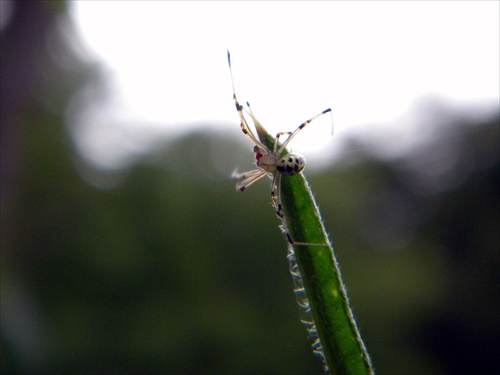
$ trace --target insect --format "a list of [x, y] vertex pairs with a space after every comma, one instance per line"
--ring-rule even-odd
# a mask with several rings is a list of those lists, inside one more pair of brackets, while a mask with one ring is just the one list
[[[271, 189], [270, 196], [277, 215], [280, 219], [284, 219], [283, 208], [281, 201], [281, 194], [280, 183], [282, 175], [291, 176], [298, 174], [305, 168], [305, 159], [301, 154], [290, 153], [286, 154], [286, 147], [293, 138], [307, 125], [319, 117], [331, 111], [330, 107], [310, 119], [302, 123], [292, 132], [280, 132], [276, 135], [273, 148], [272, 150], [258, 140], [251, 130], [244, 116], [244, 112], [250, 116], [256, 128], [261, 126], [247, 102], [247, 108], [243, 107], [238, 101], [235, 91], [229, 51], [228, 52], [228, 61], [231, 77], [233, 92], [233, 98], [240, 120], [240, 126], [242, 131], [254, 144], [253, 152], [255, 152], [256, 164], [258, 169], [242, 173], [234, 171], [232, 175], [233, 179], [237, 180], [236, 190], [241, 192], [254, 183], [267, 175], [272, 177]], [[280, 141], [280, 137], [289, 135], [281, 145]], [[290, 242], [293, 243], [289, 234], [286, 233]]]

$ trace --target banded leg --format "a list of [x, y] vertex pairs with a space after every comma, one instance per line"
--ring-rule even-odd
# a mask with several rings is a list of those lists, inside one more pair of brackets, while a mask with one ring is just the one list
[[[274, 146], [273, 149], [273, 153], [276, 153], [278, 149], [279, 143], [279, 138], [284, 135], [287, 134], [290, 136], [293, 133], [291, 132], [281, 132], [276, 135]], [[286, 143], [288, 143], [287, 141]], [[288, 138], [287, 139], [288, 141]]]
[[280, 219], [284, 219], [283, 208], [282, 209], [281, 198], [281, 190], [280, 186], [281, 182], [281, 175], [278, 171], [274, 176], [271, 185], [271, 190], [270, 194], [273, 207], [276, 209], [276, 214]]
[[243, 111], [244, 111], [251, 117], [254, 124], [259, 123], [255, 117], [252, 112], [247, 110], [241, 105], [237, 99], [235, 91], [234, 82], [233, 78], [229, 50], [227, 54], [228, 56], [228, 62], [230, 70], [232, 86], [233, 90], [233, 98], [235, 105], [237, 111], [240, 118], [240, 127], [245, 136], [247, 136], [253, 143], [262, 148], [266, 148], [255, 136], [251, 130], [244, 116]]
[[[281, 146], [278, 151], [280, 153], [285, 149], [287, 145], [295, 135], [307, 125], [319, 117], [329, 112], [331, 112], [331, 108], [328, 108], [323, 111], [315, 116], [306, 121], [299, 125], [299, 126], [296, 130], [292, 132], [285, 142]], [[285, 134], [287, 133], [282, 133]]]

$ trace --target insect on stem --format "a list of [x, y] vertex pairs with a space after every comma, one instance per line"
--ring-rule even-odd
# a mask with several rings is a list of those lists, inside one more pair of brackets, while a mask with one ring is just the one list
[[[272, 177], [270, 194], [272, 203], [277, 215], [280, 219], [285, 220], [281, 198], [281, 180], [282, 176], [292, 176], [300, 173], [304, 170], [306, 162], [304, 157], [299, 154], [286, 152], [286, 147], [295, 136], [310, 123], [319, 117], [327, 113], [331, 113], [331, 109], [328, 108], [306, 121], [300, 124], [294, 131], [280, 132], [275, 137], [273, 150], [270, 149], [256, 137], [250, 128], [244, 114], [250, 117], [261, 139], [265, 137], [262, 135], [267, 133], [254, 114], [248, 102], [244, 108], [239, 102], [236, 95], [231, 63], [230, 53], [227, 50], [227, 55], [230, 72], [234, 103], [240, 120], [240, 127], [244, 135], [254, 144], [255, 162], [258, 169], [242, 173], [233, 172], [232, 177], [237, 181], [236, 190], [242, 192], [249, 186], [268, 175]], [[291, 244], [303, 244], [293, 240], [288, 230], [285, 235], [288, 240]], [[289, 135], [281, 145], [279, 141], [283, 135]], [[319, 244], [309, 244], [317, 246]]]

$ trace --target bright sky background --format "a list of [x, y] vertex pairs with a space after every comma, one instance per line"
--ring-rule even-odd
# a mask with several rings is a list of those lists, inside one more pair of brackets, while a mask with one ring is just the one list
[[110, 81], [112, 98], [93, 105], [94, 111], [86, 110], [86, 115], [72, 120], [83, 123], [76, 138], [81, 150], [93, 161], [104, 166], [119, 166], [124, 155], [140, 148], [137, 134], [156, 136], [161, 133], [173, 137], [196, 126], [216, 126], [238, 136], [239, 122], [232, 100], [231, 85], [225, 50], [230, 50], [237, 94], [241, 102], [249, 101], [258, 118], [271, 133], [293, 130], [302, 122], [328, 107], [332, 108], [335, 136], [330, 138], [331, 117], [325, 116], [293, 141], [293, 146], [307, 155], [325, 151], [318, 144], [331, 149], [349, 132], [364, 132], [392, 141], [410, 125], [401, 120], [424, 98], [433, 97], [464, 108], [499, 106], [499, 1], [401, 1], [242, 2], [100, 1], [69, 2], [78, 31], [94, 59], [102, 59]]

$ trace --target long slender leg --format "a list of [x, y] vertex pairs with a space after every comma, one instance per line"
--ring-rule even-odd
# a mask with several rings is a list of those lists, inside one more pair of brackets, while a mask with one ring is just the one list
[[287, 224], [287, 220], [284, 215], [282, 203], [281, 198], [281, 174], [277, 172], [274, 176], [271, 186], [271, 198], [273, 206], [276, 210], [276, 214], [282, 221], [282, 229], [288, 240], [290, 244], [297, 244], [293, 240], [289, 232]]
[[247, 111], [238, 101], [236, 96], [232, 71], [229, 50], [228, 53], [228, 61], [230, 72], [233, 91], [233, 98], [235, 105], [237, 111], [240, 118], [240, 126], [243, 133], [254, 143], [258, 146], [265, 149], [265, 147], [255, 136], [251, 130], [244, 116], [243, 111], [250, 115], [254, 124], [258, 122], [252, 112]]
[[294, 131], [293, 131], [287, 139], [278, 150], [280, 154], [283, 150], [284, 150], [287, 145], [295, 135], [307, 125], [314, 120], [326, 113], [331, 112], [331, 108], [328, 108], [323, 111], [315, 116], [299, 125], [299, 127]]
[[259, 174], [263, 172], [263, 170], [261, 169], [257, 169], [255, 170], [249, 171], [241, 173], [238, 173], [237, 170], [233, 171], [232, 175], [232, 179], [242, 181]]
[[238, 181], [236, 188], [237, 191], [244, 191], [246, 188], [262, 178], [268, 174], [268, 172], [264, 170], [260, 169], [256, 170], [255, 170], [248, 172], [247, 172], [240, 174], [233, 172], [232, 177]]
[[278, 171], [274, 175], [273, 180], [271, 184], [271, 190], [270, 194], [273, 206], [276, 210], [276, 214], [279, 218], [283, 219], [283, 214], [281, 202], [280, 191], [281, 175]]
[[293, 133], [291, 132], [279, 132], [276, 136], [274, 145], [273, 149], [273, 153], [276, 153], [278, 149], [279, 145], [279, 138], [283, 135], [288, 134], [289, 136]]

